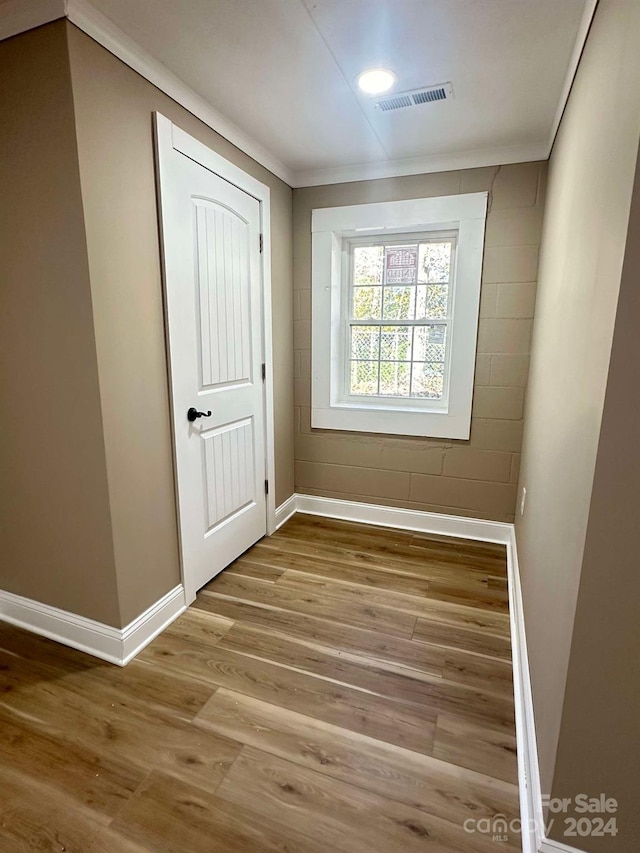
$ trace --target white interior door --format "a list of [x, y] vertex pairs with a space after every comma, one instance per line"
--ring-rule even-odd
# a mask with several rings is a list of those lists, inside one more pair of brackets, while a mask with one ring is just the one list
[[263, 374], [263, 335], [260, 248], [260, 201], [175, 149], [159, 149], [159, 179], [175, 449], [183, 571], [187, 602], [194, 599], [196, 591], [266, 533], [265, 468], [265, 416]]

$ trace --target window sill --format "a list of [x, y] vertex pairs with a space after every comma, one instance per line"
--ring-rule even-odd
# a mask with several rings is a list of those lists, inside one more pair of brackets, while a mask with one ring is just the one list
[[470, 415], [455, 416], [446, 410], [422, 411], [410, 411], [387, 408], [359, 407], [337, 405], [327, 408], [312, 407], [311, 424], [312, 428], [347, 431], [376, 433], [435, 438], [470, 439]]
[[448, 414], [449, 409], [446, 403], [435, 401], [426, 401], [408, 397], [406, 401], [400, 398], [376, 398], [363, 396], [359, 398], [339, 400], [330, 404], [332, 408], [361, 411], [398, 413], [410, 415], [441, 414]]

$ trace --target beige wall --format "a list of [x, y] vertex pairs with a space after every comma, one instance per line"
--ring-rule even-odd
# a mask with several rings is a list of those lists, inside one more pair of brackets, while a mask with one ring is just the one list
[[553, 788], [554, 796], [574, 796], [576, 791], [605, 792], [619, 801], [619, 835], [615, 838], [593, 839], [583, 848], [594, 853], [636, 853], [640, 836], [640, 772], [640, 666], [637, 658], [640, 647], [640, 576], [637, 544], [640, 513], [640, 454], [636, 448], [640, 434], [640, 384], [637, 379], [640, 354], [640, 159], [638, 159], [601, 429], [571, 649]]
[[96, 356], [69, 68], [64, 24], [60, 22], [0, 43], [0, 555], [0, 588], [115, 625], [119, 618]]
[[0, 499], [1, 588], [119, 627], [128, 623], [180, 581], [172, 458], [153, 153], [152, 112], [157, 110], [270, 187], [271, 205], [276, 464], [275, 496], [279, 504], [293, 493], [293, 373], [291, 188], [220, 137], [73, 26], [61, 20], [0, 44], [0, 148], [2, 295], [0, 317], [2, 489]]
[[[521, 482], [528, 489], [525, 516], [517, 519], [517, 533], [543, 790], [551, 793], [569, 659], [607, 379], [640, 129], [640, 5], [622, 0], [601, 0], [553, 152], [550, 165], [526, 413]], [[583, 716], [588, 716], [595, 696], [600, 695], [602, 674], [595, 671], [581, 698]], [[598, 564], [598, 581], [591, 581], [591, 590], [606, 583], [603, 574], [623, 583], [625, 568], [617, 576], [617, 558]], [[590, 614], [594, 635], [604, 639], [609, 629], [596, 605]], [[568, 760], [583, 768], [587, 757], [564, 753], [563, 774]], [[631, 850], [608, 840], [606, 850]], [[586, 654], [588, 642], [571, 654]], [[576, 776], [562, 775], [564, 788]], [[577, 672], [590, 663], [576, 659]], [[631, 559], [634, 543], [628, 543], [627, 559]], [[594, 603], [585, 587], [585, 602]], [[594, 772], [584, 778], [594, 781]]]
[[124, 625], [179, 581], [175, 508], [153, 152], [152, 113], [156, 110], [271, 188], [272, 268], [276, 455], [276, 500], [281, 503], [293, 493], [292, 308], [291, 283], [291, 189], [198, 120], [71, 24], [67, 24], [78, 141], [78, 148], [95, 320], [97, 352], [121, 615]]
[[[507, 521], [513, 520], [522, 435], [523, 412], [543, 206], [545, 163], [528, 164], [294, 189], [294, 321], [296, 429], [296, 488], [298, 492]], [[471, 436], [470, 441], [436, 440], [310, 429], [310, 389], [311, 245], [310, 224], [311, 210], [316, 208], [452, 194], [490, 190], [490, 209], [487, 226]]]

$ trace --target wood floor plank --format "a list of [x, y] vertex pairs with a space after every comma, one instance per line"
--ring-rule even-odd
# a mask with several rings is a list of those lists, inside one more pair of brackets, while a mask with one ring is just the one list
[[201, 596], [194, 606], [235, 620], [257, 626], [266, 631], [275, 631], [330, 648], [344, 654], [366, 657], [396, 672], [398, 667], [441, 676], [447, 651], [438, 647], [394, 637], [384, 634], [293, 612], [262, 606], [249, 602], [213, 596]]
[[[0, 624], [0, 652], [9, 652], [8, 665], [14, 657], [12, 668], [0, 669], [1, 683], [5, 690], [10, 684], [9, 679], [20, 677], [20, 683], [35, 677], [45, 680], [55, 680], [80, 695], [105, 691], [117, 701], [133, 695], [138, 702], [146, 704], [153, 712], [184, 720], [190, 720], [211, 696], [211, 689], [197, 681], [190, 680], [182, 674], [169, 674], [149, 666], [138, 658], [122, 668], [101, 661], [89, 655], [12, 626]], [[179, 618], [192, 621], [192, 611]]]
[[471, 562], [463, 555], [452, 556], [442, 553], [432, 553], [425, 549], [405, 543], [390, 547], [379, 547], [375, 542], [352, 544], [346, 539], [328, 540], [323, 537], [309, 541], [302, 531], [298, 532], [287, 531], [273, 543], [283, 548], [314, 547], [330, 557], [337, 556], [341, 551], [346, 552], [347, 560], [391, 571], [398, 569], [403, 572], [415, 574], [421, 577], [446, 580], [446, 579], [475, 580], [485, 578], [503, 579], [507, 574], [502, 562], [494, 559], [478, 559]]
[[509, 661], [511, 657], [511, 644], [508, 636], [497, 636], [470, 629], [465, 626], [454, 625], [446, 622], [418, 618], [413, 636], [414, 640], [434, 645], [468, 652], [488, 657], [501, 659]]
[[468, 588], [463, 584], [456, 583], [453, 579], [445, 580], [432, 580], [427, 597], [434, 599], [455, 603], [471, 607], [508, 612], [508, 594], [504, 590], [495, 588], [488, 585], [481, 590]]
[[413, 532], [410, 544], [419, 546], [433, 552], [441, 550], [458, 555], [464, 555], [466, 559], [472, 561], [480, 557], [494, 558], [499, 561], [506, 561], [506, 548], [503, 544], [428, 533]]
[[516, 741], [514, 735], [507, 732], [497, 732], [485, 726], [477, 725], [464, 719], [443, 714], [438, 717], [433, 755], [444, 761], [474, 770], [517, 785], [517, 768]]
[[475, 630], [484, 633], [501, 637], [509, 636], [510, 626], [508, 613], [495, 612], [455, 603], [371, 588], [363, 589], [359, 587], [313, 578], [288, 569], [273, 587], [277, 594], [281, 593], [297, 594], [302, 598], [311, 596], [346, 607], [350, 605], [370, 609], [378, 608], [377, 613], [384, 615], [385, 611], [392, 611], [407, 616], [420, 617]]
[[[123, 669], [6, 624], [0, 624], [0, 852], [19, 853], [36, 850], [77, 853], [281, 853], [496, 853], [492, 837], [463, 831], [465, 819], [519, 814], [505, 547], [298, 515], [271, 537], [260, 542], [206, 586], [189, 609]], [[512, 837], [507, 849], [519, 849], [519, 838]]]
[[[114, 853], [115, 850], [118, 853], [155, 853], [149, 847], [138, 844], [126, 838], [109, 827], [107, 827], [98, 831], [88, 844], [78, 848], [77, 853]], [[72, 853], [76, 853], [70, 848], [65, 846], [63, 849]]]
[[[154, 773], [122, 810], [111, 826], [112, 833], [136, 843], [151, 853], [327, 853], [326, 849], [304, 835], [291, 831], [268, 815], [260, 814], [252, 808], [234, 804], [174, 779]], [[120, 853], [117, 847], [109, 853]]]
[[238, 624], [219, 642], [219, 647], [304, 672], [391, 698], [397, 701], [406, 701], [421, 704], [428, 695], [428, 688], [423, 688], [423, 684], [438, 683], [442, 681], [440, 675], [422, 675], [414, 671], [391, 671], [377, 665], [376, 661], [353, 655], [348, 655], [316, 643], [275, 632], [267, 633], [250, 625]]
[[[354, 566], [347, 563], [328, 560], [317, 556], [305, 556], [288, 551], [284, 552], [258, 544], [251, 554], [251, 559], [254, 564], [258, 562], [266, 569], [271, 568], [280, 569], [280, 577], [287, 569], [295, 569], [296, 571], [370, 587], [376, 587], [416, 595], [426, 595], [429, 590], [429, 579], [421, 578], [414, 574], [406, 574], [358, 565]], [[244, 565], [246, 560], [242, 558], [233, 565]]]
[[462, 827], [434, 817], [397, 801], [388, 799], [347, 783], [328, 778], [324, 775], [247, 746], [219, 788], [217, 796], [239, 806], [249, 806], [266, 816], [277, 814], [279, 822], [311, 839], [323, 842], [326, 850], [339, 850], [345, 853], [369, 853], [373, 850], [395, 850], [411, 853], [465, 851], [495, 853], [495, 843], [490, 838], [465, 833]]
[[514, 786], [433, 758], [402, 749], [224, 689], [220, 689], [200, 712], [194, 723], [260, 750], [401, 802], [451, 822], [461, 822], [466, 818], [491, 817], [498, 813], [503, 813], [514, 819], [518, 814], [518, 790]]
[[[466, 607], [505, 613], [508, 611], [508, 596], [501, 590], [491, 589], [483, 583], [478, 586], [465, 587], [451, 579], [423, 581], [419, 586], [414, 583], [402, 585], [398, 583], [387, 583], [374, 577], [372, 571], [359, 568], [343, 569], [328, 572], [326, 563], [320, 560], [310, 561], [308, 565], [300, 567], [295, 560], [290, 560], [292, 566], [281, 575], [281, 580], [286, 581], [298, 575], [308, 575], [310, 581], [325, 582], [337, 585], [347, 584], [365, 588], [367, 597], [373, 588], [381, 595], [386, 591], [392, 592], [394, 596], [389, 596], [390, 601], [398, 601], [397, 594], [445, 602]], [[378, 576], [405, 580], [402, 576], [378, 571]], [[372, 582], [366, 583], [370, 576]]]
[[0, 769], [0, 850], [4, 853], [32, 853], [36, 851], [65, 851], [71, 853], [147, 853], [144, 849], [119, 838], [115, 840], [108, 827], [104, 826], [95, 811], [66, 795], [57, 788], [33, 779], [27, 779], [13, 769], [5, 766]]
[[332, 519], [307, 513], [295, 513], [278, 532], [289, 532], [293, 530], [302, 530], [311, 539], [314, 534], [335, 538], [342, 536], [348, 537], [350, 541], [373, 541], [382, 547], [386, 545], [412, 541], [413, 532], [397, 528], [383, 527], [372, 525], [366, 525], [339, 519]]
[[[304, 560], [291, 556], [286, 562], [290, 564], [288, 571], [293, 571], [309, 575], [311, 579], [326, 580], [333, 583], [363, 586], [369, 589], [376, 588], [476, 608], [506, 612], [508, 608], [508, 595], [505, 590], [488, 586], [488, 576], [482, 575], [470, 579], [453, 577], [448, 569], [436, 576], [431, 572], [429, 577], [419, 579], [412, 575], [407, 576], [387, 569], [372, 569], [361, 566], [342, 565], [318, 559], [308, 558]], [[260, 557], [265, 563], [269, 563], [269, 557]]]
[[400, 637], [411, 638], [415, 624], [415, 617], [408, 613], [395, 612], [389, 608], [376, 605], [367, 601], [354, 601], [352, 597], [329, 596], [323, 589], [287, 585], [283, 585], [281, 577], [275, 584], [244, 577], [225, 576], [223, 573], [201, 591], [200, 595], [224, 595], [230, 598], [269, 605], [292, 611], [319, 617]]
[[165, 630], [168, 635], [184, 639], [195, 639], [201, 642], [207, 642], [214, 643], [228, 632], [233, 625], [233, 620], [211, 614], [206, 615], [193, 607], [186, 611]]
[[372, 568], [383, 572], [400, 574], [424, 580], [440, 580], [480, 589], [490, 586], [489, 579], [497, 583], [503, 580], [502, 573], [498, 576], [480, 568], [473, 568], [463, 563], [437, 561], [432, 557], [427, 556], [429, 552], [423, 550], [409, 549], [408, 556], [391, 556], [379, 553], [375, 547], [362, 551], [353, 546], [331, 544], [325, 541], [317, 542], [307, 541], [304, 536], [290, 537], [286, 535], [286, 528], [282, 528], [276, 535], [263, 540], [255, 546], [261, 556], [269, 553], [280, 552], [312, 558], [357, 568]]
[[[317, 556], [304, 556], [276, 550], [260, 544], [251, 553], [251, 560], [260, 562], [265, 568], [278, 567], [283, 571], [292, 570], [318, 578], [325, 578], [337, 583], [345, 583], [419, 596], [471, 606], [506, 611], [508, 606], [508, 596], [506, 590], [488, 587], [488, 577], [484, 576], [474, 582], [461, 581], [449, 572], [443, 572], [436, 578], [418, 577], [417, 573], [407, 574], [401, 572], [333, 561]], [[246, 558], [241, 558], [234, 565], [243, 565]]]
[[73, 740], [72, 735], [62, 739], [58, 734], [43, 734], [28, 725], [28, 721], [17, 721], [0, 710], [0, 765], [4, 768], [19, 768], [25, 776], [45, 782], [65, 793], [80, 804], [91, 807], [97, 823], [107, 824], [128, 800], [147, 775], [124, 759], [95, 751]]
[[373, 663], [347, 661], [327, 653], [318, 647], [312, 648], [299, 641], [279, 635], [269, 635], [245, 625], [237, 625], [219, 641], [218, 646], [256, 659], [279, 664], [301, 672], [312, 673], [339, 683], [360, 688], [397, 701], [408, 702], [431, 709], [436, 713], [447, 710], [474, 718], [489, 719], [496, 723], [513, 724], [513, 702], [511, 697], [504, 698], [480, 689], [445, 681], [439, 676], [392, 673], [378, 667]]
[[104, 691], [93, 691], [90, 696], [67, 690], [59, 681], [36, 681], [31, 684], [4, 694], [0, 700], [0, 713], [3, 719], [46, 737], [56, 736], [61, 740], [70, 740], [97, 755], [118, 758], [139, 770], [142, 779], [153, 769], [160, 769], [208, 790], [215, 790], [220, 780], [239, 752], [238, 744], [219, 738], [206, 736], [186, 723], [156, 715], [132, 697], [122, 701]]
[[468, 562], [480, 557], [484, 557], [500, 561], [505, 560], [505, 548], [502, 544], [442, 535], [404, 530], [397, 528], [370, 525], [304, 513], [297, 513], [280, 528], [276, 535], [289, 535], [293, 532], [302, 532], [310, 540], [321, 537], [336, 541], [340, 539], [358, 544], [373, 541], [381, 550], [385, 547], [402, 547], [407, 543], [428, 549], [432, 553], [440, 552], [453, 556], [463, 556]]
[[449, 649], [444, 652], [444, 661], [442, 676], [445, 680], [476, 687], [505, 696], [509, 701], [513, 702], [513, 678], [511, 660], [487, 659], [475, 654], [471, 654], [460, 650]]
[[318, 677], [252, 658], [214, 646], [210, 647], [161, 637], [143, 652], [145, 658], [166, 669], [184, 671], [216, 687], [222, 687], [305, 714], [423, 753], [430, 753], [435, 712], [428, 707], [405, 704], [348, 686], [327, 681]]
[[225, 575], [236, 575], [249, 577], [261, 580], [275, 582], [283, 573], [285, 569], [264, 561], [260, 559], [260, 555], [255, 553], [252, 549], [248, 556], [243, 556], [230, 565], [225, 571]]
[[376, 527], [314, 516], [298, 514], [285, 524], [273, 537], [301, 538], [307, 541], [342, 545], [366, 552], [370, 551], [379, 555], [402, 558], [415, 561], [465, 565], [466, 567], [491, 568], [499, 576], [506, 576], [506, 551], [505, 546], [453, 538], [426, 535], [380, 527]]

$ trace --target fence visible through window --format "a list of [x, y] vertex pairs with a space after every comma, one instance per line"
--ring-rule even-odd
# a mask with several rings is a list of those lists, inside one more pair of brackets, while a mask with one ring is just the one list
[[441, 400], [445, 394], [447, 339], [451, 317], [451, 286], [455, 253], [455, 238], [431, 238], [362, 244], [352, 243], [350, 277], [351, 281], [347, 347], [348, 357], [347, 394], [352, 395]]

